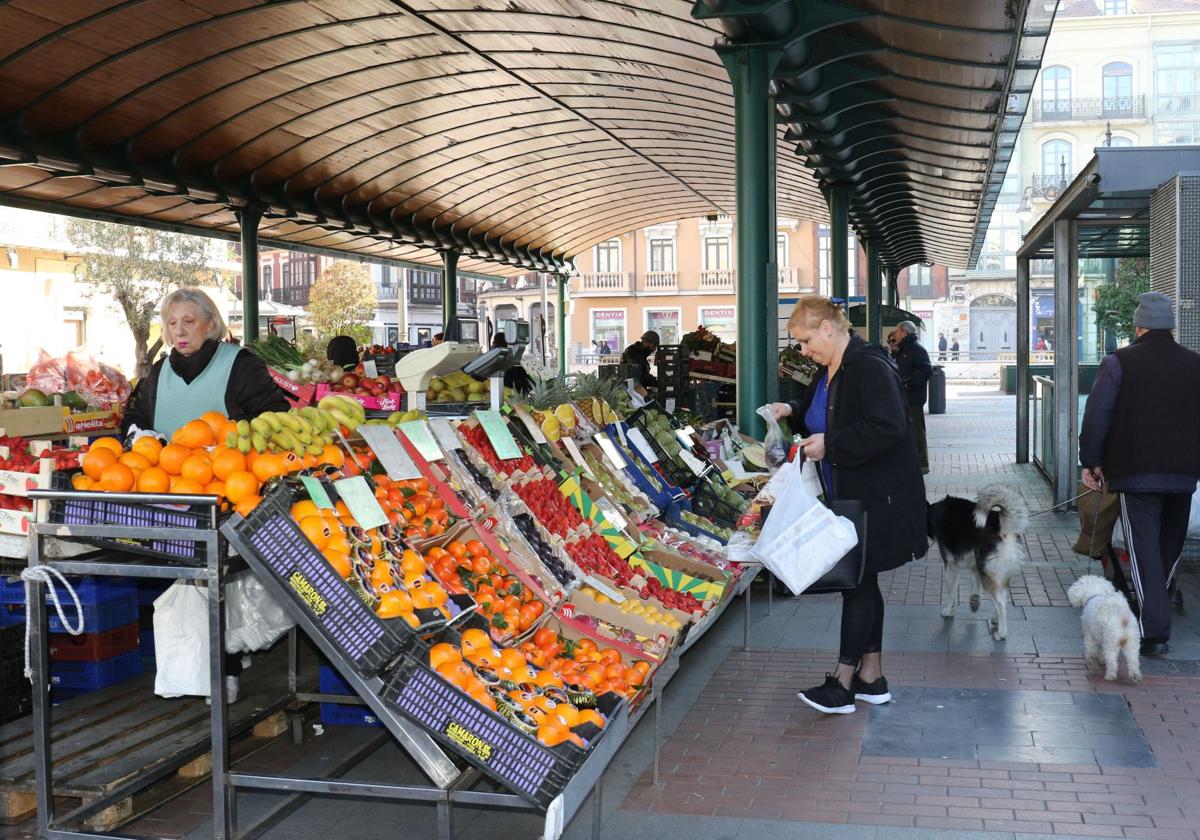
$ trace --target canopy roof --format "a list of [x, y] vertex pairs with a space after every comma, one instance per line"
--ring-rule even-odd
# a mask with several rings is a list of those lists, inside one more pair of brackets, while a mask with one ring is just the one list
[[[266, 208], [260, 234], [265, 243], [348, 252], [372, 258], [436, 262], [435, 249], [460, 249], [462, 270], [508, 273], [552, 269], [593, 244], [634, 227], [734, 210], [733, 106], [728, 78], [713, 48], [717, 23], [693, 19], [688, 0], [469, 0], [8, 0], [0, 9], [0, 203], [236, 236], [235, 208], [254, 202]], [[780, 132], [778, 212], [783, 216], [823, 220], [826, 205], [806, 163], [826, 181], [846, 178], [855, 184], [854, 221], [864, 235], [880, 235], [889, 264], [927, 259], [962, 266], [977, 252], [1041, 54], [1041, 41], [1027, 39], [1026, 0], [849, 0], [841, 6], [822, 0], [770, 0], [763, 7], [803, 6], [815, 15], [845, 14], [817, 38], [788, 48], [783, 83], [798, 112], [785, 140]], [[806, 162], [787, 153], [800, 136]]]

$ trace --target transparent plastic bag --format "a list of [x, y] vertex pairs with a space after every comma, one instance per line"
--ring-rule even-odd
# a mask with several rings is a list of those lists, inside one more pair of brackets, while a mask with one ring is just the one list
[[778, 470], [787, 460], [787, 443], [782, 430], [775, 418], [769, 406], [762, 406], [756, 411], [764, 420], [767, 427], [767, 432], [764, 440], [765, 458], [768, 467], [772, 470]]

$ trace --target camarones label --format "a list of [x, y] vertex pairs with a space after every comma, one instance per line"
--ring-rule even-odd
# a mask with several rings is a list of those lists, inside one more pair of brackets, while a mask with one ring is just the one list
[[322, 618], [328, 609], [328, 601], [317, 592], [315, 588], [303, 575], [300, 571], [294, 571], [289, 578], [289, 583], [316, 615]]
[[493, 747], [482, 739], [469, 731], [465, 727], [453, 721], [449, 721], [443, 731], [445, 735], [457, 744], [484, 761], [489, 761], [493, 753]]

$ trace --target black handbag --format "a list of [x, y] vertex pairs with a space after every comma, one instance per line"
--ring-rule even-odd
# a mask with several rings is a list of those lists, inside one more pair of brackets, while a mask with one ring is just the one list
[[840, 500], [831, 502], [830, 507], [835, 513], [853, 522], [859, 541], [833, 568], [806, 590], [803, 594], [817, 594], [844, 591], [854, 589], [861, 583], [865, 570], [866, 561], [867, 515], [862, 502], [858, 500]]

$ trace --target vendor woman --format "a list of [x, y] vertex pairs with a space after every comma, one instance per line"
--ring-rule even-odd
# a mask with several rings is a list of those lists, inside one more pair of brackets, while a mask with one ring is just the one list
[[209, 295], [196, 287], [183, 287], [169, 294], [163, 301], [160, 311], [164, 344], [171, 349], [169, 355], [157, 361], [147, 376], [139, 382], [122, 420], [122, 436], [134, 426], [141, 430], [153, 430], [169, 439], [178, 428], [208, 411], [219, 411], [234, 420], [251, 419], [265, 411], [288, 411], [289, 405], [282, 389], [271, 379], [264, 362], [248, 350], [221, 340], [228, 332], [223, 319]]

